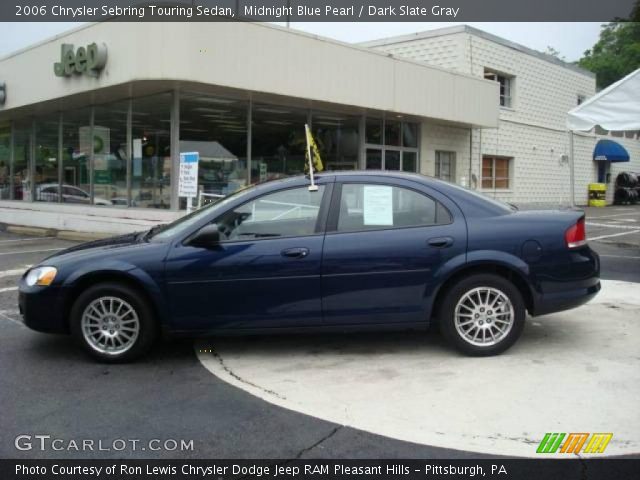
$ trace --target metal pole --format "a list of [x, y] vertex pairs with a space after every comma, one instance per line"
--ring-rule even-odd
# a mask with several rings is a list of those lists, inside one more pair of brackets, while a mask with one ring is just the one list
[[575, 200], [574, 187], [575, 189], [574, 180], [574, 140], [573, 131], [569, 131], [569, 159], [570, 181], [570, 206], [575, 208]]
[[63, 126], [64, 118], [62, 110], [59, 114], [58, 125], [58, 154], [57, 152], [58, 160], [58, 189], [57, 202], [61, 203], [63, 198], [62, 195], [62, 185], [64, 182], [63, 150], [64, 146], [63, 145]]
[[314, 177], [313, 165], [311, 157], [310, 138], [310, 133], [308, 124], [305, 124], [305, 133], [307, 145], [307, 150], [309, 166], [309, 172], [311, 183], [309, 187], [309, 191], [317, 191], [319, 187], [315, 186]]

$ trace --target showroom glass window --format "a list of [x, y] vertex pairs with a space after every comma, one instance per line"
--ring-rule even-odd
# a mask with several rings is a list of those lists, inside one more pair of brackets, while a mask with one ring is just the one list
[[255, 183], [304, 173], [306, 144], [304, 125], [308, 122], [308, 111], [285, 106], [276, 105], [254, 104], [252, 111], [252, 160], [251, 183]]
[[[418, 226], [428, 226], [451, 223], [451, 217], [445, 207], [427, 195], [408, 189], [394, 186], [373, 184], [343, 184], [342, 189], [337, 231], [342, 232], [351, 232], [375, 229], [400, 228]], [[384, 204], [384, 208], [379, 207]]]
[[403, 121], [399, 119], [367, 117], [365, 123], [365, 168], [369, 170], [389, 170], [414, 172], [418, 171], [418, 123]]
[[89, 168], [92, 144], [90, 133], [91, 126], [90, 124], [91, 112], [89, 108], [62, 112], [62, 158], [61, 201], [65, 203], [73, 203], [90, 204], [90, 185]]
[[35, 189], [34, 201], [55, 202], [60, 202], [59, 185], [59, 137], [60, 115], [58, 112], [53, 114], [37, 118], [35, 125], [35, 147], [34, 151], [35, 159], [35, 173], [34, 177]]
[[[182, 94], [180, 101], [180, 152], [199, 152], [198, 183], [199, 191], [205, 194], [201, 202], [205, 203], [212, 198], [206, 195], [228, 195], [247, 185], [247, 152], [248, 130], [247, 126], [248, 102], [231, 98], [215, 97], [198, 94]], [[186, 207], [185, 200], [181, 199], [181, 208]]]
[[8, 122], [0, 122], [0, 200], [5, 200], [11, 198], [10, 158], [11, 152], [10, 153], [11, 143], [11, 124]]
[[128, 100], [114, 103], [96, 106], [94, 112], [93, 139], [93, 188], [94, 204], [100, 206], [127, 206], [128, 202], [127, 187], [127, 167], [129, 151], [127, 143], [127, 121], [129, 104]]
[[312, 132], [317, 145], [326, 170], [352, 170], [358, 168], [360, 137], [359, 133], [360, 117], [327, 112], [314, 112], [312, 116]]
[[314, 234], [325, 186], [320, 185], [317, 191], [309, 191], [308, 186], [284, 190], [264, 195], [237, 208], [225, 214], [216, 221], [223, 241], [236, 241], [310, 235]]
[[30, 165], [33, 125], [31, 119], [17, 120], [14, 125], [14, 157], [13, 180], [13, 191], [15, 200], [20, 200], [31, 201], [31, 182]]
[[171, 145], [170, 134], [172, 94], [167, 93], [139, 98], [133, 98], [132, 103], [132, 127], [131, 206], [141, 208], [156, 208], [169, 209], [171, 205]]

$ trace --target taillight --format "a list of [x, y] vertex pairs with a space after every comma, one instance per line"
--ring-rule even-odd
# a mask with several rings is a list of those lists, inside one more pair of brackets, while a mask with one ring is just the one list
[[568, 248], [575, 248], [583, 246], [587, 243], [586, 237], [585, 226], [585, 218], [583, 217], [578, 220], [578, 222], [565, 231], [565, 240]]

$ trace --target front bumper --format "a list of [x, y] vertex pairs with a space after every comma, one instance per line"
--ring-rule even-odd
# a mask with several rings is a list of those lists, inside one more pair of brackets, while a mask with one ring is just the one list
[[65, 313], [64, 299], [65, 295], [64, 288], [54, 286], [44, 287], [29, 287], [22, 280], [19, 289], [19, 309], [24, 321], [25, 325], [34, 330], [49, 333], [69, 333], [69, 328]]

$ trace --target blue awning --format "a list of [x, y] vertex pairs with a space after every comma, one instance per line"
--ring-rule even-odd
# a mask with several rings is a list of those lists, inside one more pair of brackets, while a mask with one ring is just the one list
[[597, 142], [593, 155], [593, 159], [597, 161], [624, 162], [630, 162], [630, 155], [622, 145], [612, 140], [604, 139]]

